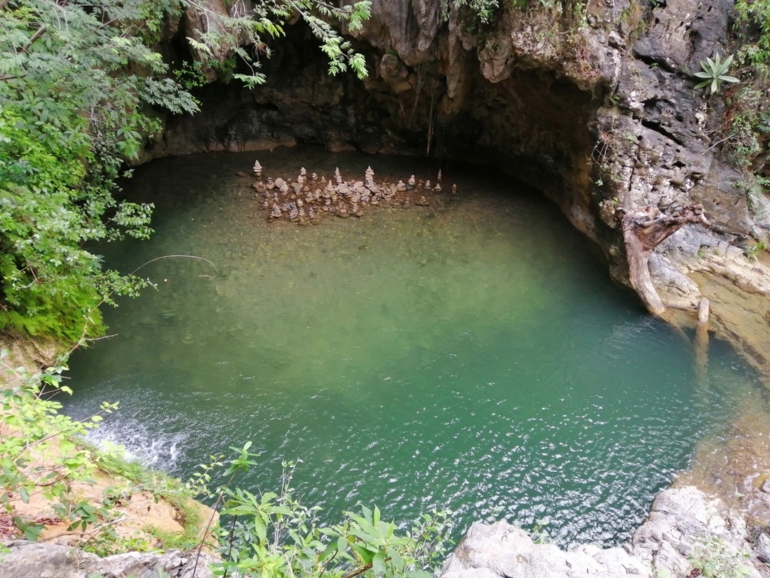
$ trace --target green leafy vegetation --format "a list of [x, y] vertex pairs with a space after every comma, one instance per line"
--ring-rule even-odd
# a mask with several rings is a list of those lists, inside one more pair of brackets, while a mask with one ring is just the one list
[[72, 491], [72, 485], [76, 482], [90, 479], [97, 468], [91, 450], [78, 443], [76, 439], [98, 425], [104, 414], [115, 410], [115, 405], [103, 404], [100, 413], [82, 421], [75, 421], [58, 413], [62, 405], [50, 398], [56, 393], [71, 393], [70, 389], [61, 383], [62, 366], [50, 368], [38, 374], [29, 375], [21, 368], [12, 368], [6, 363], [7, 351], [1, 351], [0, 361], [5, 369], [15, 375], [19, 383], [17, 387], [0, 390], [0, 426], [4, 433], [0, 440], [0, 506], [13, 516], [16, 526], [21, 529], [27, 539], [37, 539], [43, 528], [41, 524], [15, 516], [14, 499], [28, 504], [33, 497], [39, 496], [51, 502], [58, 517], [69, 522], [71, 529], [87, 527], [107, 512], [98, 512], [91, 504], [78, 498]]
[[442, 17], [446, 22], [453, 11], [456, 11], [466, 32], [475, 36], [481, 40], [494, 29], [501, 16], [504, 9], [509, 8], [522, 11], [535, 9], [546, 10], [557, 15], [561, 15], [568, 12], [573, 16], [573, 20], [582, 26], [585, 18], [585, 4], [584, 0], [569, 1], [565, 0], [443, 0], [441, 4]]
[[[123, 175], [124, 160], [138, 158], [146, 140], [158, 134], [161, 126], [153, 107], [175, 114], [194, 114], [199, 104], [187, 90], [202, 85], [211, 69], [224, 78], [239, 80], [253, 87], [265, 81], [259, 70], [259, 59], [270, 54], [263, 39], [282, 36], [282, 24], [291, 14], [300, 13], [320, 41], [333, 75], [350, 69], [362, 78], [366, 73], [364, 58], [329, 23], [338, 19], [355, 31], [369, 15], [368, 1], [337, 8], [317, 0], [260, 1], [248, 13], [239, 2], [226, 13], [216, 12], [203, 0], [74, 0], [64, 3], [48, 0], [0, 0], [0, 181], [0, 331], [74, 341], [103, 332], [98, 305], [112, 302], [116, 295], [135, 295], [149, 283], [135, 276], [102, 269], [100, 257], [83, 248], [86, 242], [119, 240], [128, 237], [143, 239], [150, 235], [151, 205], [116, 200], [117, 179]], [[206, 23], [187, 40], [196, 59], [172, 73], [156, 49], [168, 21], [178, 20], [183, 12]]]
[[770, 214], [770, 208], [765, 198], [769, 183], [763, 174], [767, 145], [770, 140], [770, 103], [765, 95], [770, 87], [770, 0], [736, 0], [735, 5], [735, 22], [734, 27], [737, 43], [734, 61], [734, 68], [741, 83], [726, 92], [726, 103], [725, 122], [720, 131], [720, 139], [737, 164], [742, 168], [744, 174], [741, 185], [746, 192], [749, 206], [758, 218], [764, 218], [766, 213]]
[[763, 242], [758, 242], [758, 243], [750, 245], [744, 248], [743, 252], [744, 256], [746, 256], [748, 260], [753, 261], [757, 261], [759, 254], [763, 251], [767, 249], [767, 245]]
[[733, 56], [731, 55], [721, 61], [720, 53], [716, 53], [713, 59], [709, 58], [701, 62], [702, 71], [695, 73], [695, 77], [707, 79], [695, 86], [696, 89], [709, 87], [710, 94], [714, 94], [718, 93], [723, 83], [740, 83], [739, 79], [727, 74], [733, 61]]
[[[122, 458], [122, 448], [98, 449], [84, 441], [83, 436], [101, 422], [103, 416], [115, 410], [117, 405], [104, 403], [98, 413], [85, 420], [77, 421], [59, 413], [61, 404], [53, 399], [58, 394], [70, 394], [71, 390], [62, 383], [61, 372], [67, 368], [62, 363], [37, 374], [29, 374], [22, 368], [9, 367], [7, 350], [0, 353], [0, 364], [8, 375], [14, 375], [15, 387], [0, 390], [0, 428], [3, 432], [0, 442], [0, 506], [28, 540], [39, 539], [44, 527], [44, 520], [26, 518], [20, 510], [20, 505], [43, 500], [49, 503], [57, 519], [68, 525], [67, 532], [79, 532], [81, 546], [87, 551], [103, 556], [129, 550], [146, 551], [154, 549], [156, 541], [163, 546], [192, 547], [198, 543], [197, 535], [202, 524], [200, 508], [192, 499], [188, 486], [164, 474], [152, 471]], [[146, 528], [144, 532], [118, 532], [117, 527], [123, 520], [122, 506], [130, 502], [131, 496], [147, 491], [155, 500], [164, 499], [177, 509], [183, 529], [181, 534], [164, 533], [153, 528]], [[84, 494], [84, 489], [92, 486], [98, 475], [108, 474], [111, 485], [105, 487], [98, 501]]]
[[285, 462], [279, 491], [254, 494], [244, 489], [231, 487], [235, 475], [255, 466], [257, 454], [250, 452], [251, 444], [247, 443], [243, 448], [231, 448], [238, 456], [226, 464], [216, 457], [211, 464], [203, 466], [195, 485], [209, 481], [211, 471], [226, 465], [224, 476], [229, 482], [208, 495], [222, 511], [227, 521], [219, 530], [220, 551], [223, 561], [219, 568], [221, 573], [249, 577], [318, 577], [351, 578], [355, 576], [425, 578], [432, 577], [445, 557], [452, 542], [449, 537], [453, 528], [447, 512], [432, 512], [401, 530], [394, 523], [382, 521], [379, 509], [362, 506], [359, 512], [345, 512], [341, 523], [328, 525], [318, 520], [319, 506], [307, 507], [294, 497], [290, 482], [297, 463]]
[[749, 554], [744, 551], [737, 551], [720, 539], [709, 535], [702, 538], [697, 541], [690, 556], [690, 562], [703, 578], [742, 578], [751, 574], [750, 568], [746, 565], [750, 558]]

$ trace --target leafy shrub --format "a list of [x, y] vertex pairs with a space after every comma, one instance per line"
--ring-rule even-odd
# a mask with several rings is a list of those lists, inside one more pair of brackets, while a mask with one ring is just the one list
[[[341, 523], [330, 525], [318, 521], [319, 506], [307, 507], [294, 497], [291, 481], [296, 463], [286, 462], [279, 491], [256, 494], [241, 488], [230, 488], [235, 475], [256, 465], [254, 453], [250, 452], [251, 443], [247, 443], [242, 449], [231, 448], [239, 456], [230, 461], [223, 475], [229, 482], [208, 495], [222, 511], [228, 522], [219, 530], [220, 551], [223, 561], [217, 572], [245, 577], [295, 578], [351, 578], [355, 576], [382, 577], [431, 578], [438, 569], [452, 543], [449, 537], [453, 528], [447, 512], [430, 512], [406, 528], [400, 529], [393, 523], [382, 521], [379, 509], [362, 506], [359, 512], [346, 512]], [[190, 488], [204, 487], [210, 479], [210, 471], [223, 465], [220, 457], [201, 469]]]
[[[72, 528], [86, 528], [105, 512], [97, 512], [93, 505], [78, 499], [72, 491], [73, 483], [90, 479], [96, 469], [91, 450], [77, 443], [77, 438], [98, 425], [102, 418], [98, 413], [85, 421], [76, 421], [58, 413], [61, 404], [48, 398], [52, 390], [71, 394], [70, 388], [61, 384], [62, 365], [48, 369], [39, 374], [29, 375], [21, 368], [11, 368], [6, 364], [7, 351], [0, 352], [0, 363], [7, 370], [15, 374], [21, 384], [16, 387], [0, 390], [0, 425], [4, 433], [0, 438], [0, 507], [14, 515], [13, 500], [18, 498], [27, 504], [34, 495], [39, 495], [51, 501], [59, 517], [70, 522]], [[14, 516], [14, 521], [28, 539], [35, 540], [42, 530], [41, 524]], [[109, 413], [115, 409], [115, 405], [103, 404], [100, 413]]]

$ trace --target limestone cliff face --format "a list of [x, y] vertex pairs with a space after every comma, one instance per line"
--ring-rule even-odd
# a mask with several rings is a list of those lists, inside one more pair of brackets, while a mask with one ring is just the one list
[[[204, 113], [192, 118], [168, 118], [162, 139], [147, 148], [147, 157], [211, 150], [262, 150], [301, 142], [319, 144], [334, 150], [354, 148], [367, 152], [436, 156], [445, 168], [458, 159], [495, 165], [538, 188], [560, 205], [573, 224], [602, 247], [613, 278], [631, 287], [626, 244], [614, 213], [618, 209], [668, 215], [693, 204], [702, 204], [710, 225], [688, 224], [650, 256], [652, 283], [676, 322], [694, 322], [697, 303], [704, 296], [712, 300], [712, 326], [738, 346], [758, 367], [769, 365], [765, 296], [770, 292], [770, 272], [742, 255], [741, 245], [765, 224], [750, 213], [741, 175], [712, 143], [723, 118], [723, 101], [693, 88], [700, 61], [716, 52], [729, 53], [731, 0], [667, 0], [654, 6], [646, 0], [595, 0], [587, 3], [587, 13], [557, 12], [543, 8], [501, 10], [493, 25], [481, 30], [467, 14], [455, 10], [443, 15], [441, 0], [373, 0], [372, 17], [355, 38], [366, 55], [371, 75], [362, 82], [350, 76], [328, 77], [324, 58], [306, 27], [294, 24], [264, 66], [268, 84], [252, 91], [215, 81], [200, 92]], [[168, 48], [172, 58], [182, 56], [185, 35], [195, 35], [195, 20], [184, 18]]]

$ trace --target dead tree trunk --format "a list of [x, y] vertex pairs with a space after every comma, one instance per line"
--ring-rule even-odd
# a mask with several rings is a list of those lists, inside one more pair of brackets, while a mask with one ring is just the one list
[[620, 208], [616, 213], [616, 217], [620, 222], [623, 234], [629, 268], [630, 281], [649, 311], [658, 317], [664, 313], [665, 307], [652, 282], [649, 266], [649, 258], [654, 248], [674, 233], [685, 224], [699, 222], [709, 225], [701, 205], [694, 205], [670, 215], [655, 216], [653, 210], [630, 213]]
[[698, 322], [696, 328], [694, 343], [695, 351], [695, 372], [698, 385], [707, 385], [708, 373], [708, 353], [709, 343], [708, 326], [710, 303], [705, 297], [700, 299], [698, 310]]

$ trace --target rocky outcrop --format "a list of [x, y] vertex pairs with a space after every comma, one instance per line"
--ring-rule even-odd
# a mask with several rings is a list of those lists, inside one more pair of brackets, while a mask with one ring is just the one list
[[712, 575], [757, 578], [768, 575], [763, 556], [768, 536], [763, 534], [755, 540], [756, 548], [752, 554], [746, 525], [740, 517], [730, 512], [721, 500], [709, 498], [694, 487], [681, 487], [663, 491], [654, 502], [648, 519], [635, 533], [630, 543], [620, 547], [604, 549], [591, 545], [584, 545], [566, 552], [551, 544], [537, 544], [523, 531], [504, 522], [487, 525], [475, 522], [447, 563], [441, 578], [575, 578], [585, 576], [601, 578], [626, 578], [633, 575], [642, 578], [687, 578], [700, 575], [706, 564], [721, 573]]
[[160, 576], [175, 578], [209, 578], [213, 576], [211, 567], [215, 560], [208, 554], [202, 552], [196, 560], [196, 553], [187, 554], [177, 551], [171, 551], [160, 553], [149, 553], [132, 552], [102, 558], [75, 548], [51, 544], [16, 541], [0, 543], [5, 548], [9, 550], [0, 557], [0, 578], [89, 578], [96, 576], [103, 578], [156, 578]]

